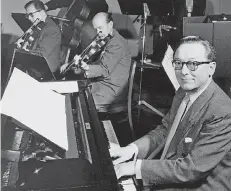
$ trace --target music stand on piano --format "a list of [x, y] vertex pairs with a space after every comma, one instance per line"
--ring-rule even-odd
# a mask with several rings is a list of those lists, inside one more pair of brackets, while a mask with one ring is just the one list
[[46, 60], [43, 56], [38, 54], [32, 53], [26, 51], [15, 49], [14, 52], [12, 59], [11, 65], [7, 81], [8, 82], [12, 73], [14, 67], [16, 67], [24, 72], [29, 74], [30, 76], [39, 81], [54, 81], [55, 79], [55, 77], [53, 73], [52, 73]]
[[[29, 74], [30, 76], [39, 81], [51, 81], [55, 80], [55, 76], [54, 75], [51, 71], [47, 61], [42, 55], [42, 54], [37, 53], [33, 53], [18, 49], [15, 49], [13, 55], [9, 72], [8, 76], [7, 81], [9, 80], [14, 67], [16, 67], [25, 72]], [[26, 18], [24, 13], [12, 13], [11, 15], [12, 17], [18, 25], [23, 31], [24, 32], [28, 30], [31, 26], [32, 24], [29, 19]]]

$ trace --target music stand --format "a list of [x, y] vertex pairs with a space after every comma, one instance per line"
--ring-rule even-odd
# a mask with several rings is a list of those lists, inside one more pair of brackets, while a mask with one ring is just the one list
[[145, 49], [146, 33], [146, 28], [147, 20], [147, 16], [150, 16], [150, 12], [147, 3], [144, 3], [143, 6], [144, 11], [143, 28], [142, 46], [142, 58], [141, 62], [140, 77], [139, 91], [138, 102], [139, 107], [138, 108], [138, 121], [139, 123], [140, 113], [140, 106], [143, 105], [144, 105], [150, 109], [150, 110], [159, 115], [162, 117], [165, 115], [152, 106], [145, 101], [143, 100], [141, 100], [142, 85], [143, 65], [144, 67], [145, 55]]
[[142, 15], [143, 13], [143, 4], [142, 0], [132, 0], [132, 7], [131, 4], [130, 0], [118, 0], [118, 2], [120, 6], [121, 11], [123, 14], [130, 15]]
[[22, 30], [23, 32], [27, 31], [32, 24], [29, 19], [27, 19], [24, 13], [12, 13], [11, 15], [12, 17], [18, 25]]
[[52, 73], [46, 60], [42, 55], [36, 54], [21, 50], [15, 49], [13, 55], [10, 69], [7, 82], [8, 82], [13, 71], [13, 68], [16, 67], [22, 71], [28, 74], [35, 79], [42, 82], [43, 81], [54, 81], [55, 79], [55, 77], [53, 73]]
[[227, 22], [229, 21], [230, 23], [231, 19], [231, 15], [222, 14], [220, 15], [210, 15], [206, 16], [205, 21], [204, 19], [203, 23], [208, 23], [223, 22]]

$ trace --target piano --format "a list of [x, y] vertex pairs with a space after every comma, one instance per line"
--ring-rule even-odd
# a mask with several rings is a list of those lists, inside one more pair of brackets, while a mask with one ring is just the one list
[[[3, 116], [2, 125], [2, 178], [2, 190], [23, 190], [27, 191], [32, 190], [37, 191], [41, 190], [46, 191], [56, 190], [81, 191], [100, 191], [104, 190], [117, 191], [123, 190], [128, 191], [137, 190], [132, 179], [127, 180], [122, 182], [117, 180], [111, 158], [109, 152], [109, 141], [115, 142], [115, 136], [112, 126], [105, 122], [100, 122], [98, 118], [94, 102], [86, 80], [80, 80], [78, 83], [80, 91], [78, 93], [66, 94], [66, 101], [67, 128], [68, 140], [68, 150], [66, 151], [58, 146], [30, 129], [14, 119], [9, 117]], [[43, 160], [43, 153], [56, 158], [55, 160]]]

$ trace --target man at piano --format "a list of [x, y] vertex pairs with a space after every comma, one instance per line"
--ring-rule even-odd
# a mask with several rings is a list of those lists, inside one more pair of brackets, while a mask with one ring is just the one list
[[[231, 172], [231, 100], [215, 83], [212, 79], [216, 66], [216, 56], [215, 51], [208, 41], [202, 40], [200, 37], [190, 36], [182, 39], [174, 54], [173, 65], [180, 87], [177, 91], [170, 110], [162, 120], [163, 123], [143, 137], [125, 147], [120, 148], [111, 146], [110, 153], [112, 157], [118, 157], [114, 162], [117, 178], [125, 176], [135, 175], [137, 179], [142, 179], [143, 186], [148, 186], [155, 190], [177, 190], [216, 191], [220, 190], [227, 191], [231, 189], [231, 181], [230, 183]], [[160, 159], [155, 158], [155, 154], [164, 148]]]
[[59, 70], [60, 64], [60, 56], [61, 36], [61, 32], [59, 28], [51, 18], [49, 18], [46, 12], [43, 2], [39, 1], [40, 0], [37, 0], [33, 1], [29, 1], [24, 7], [26, 11], [26, 15], [29, 20], [34, 24], [38, 24], [38, 26], [41, 22], [43, 24], [37, 36], [35, 36], [32, 47], [26, 48], [22, 46], [23, 39], [19, 39], [17, 42], [17, 47], [20, 48], [34, 52], [37, 52], [43, 54], [43, 55], [47, 60], [49, 66], [52, 72], [56, 72], [58, 68]]
[[[93, 26], [101, 40], [110, 37], [105, 46], [97, 61], [92, 63], [86, 64], [86, 62], [82, 61], [80, 66], [85, 72], [87, 78], [96, 78], [100, 76], [101, 80], [92, 83], [92, 90], [91, 90], [96, 106], [97, 110], [103, 112], [109, 108], [110, 108], [111, 104], [116, 104], [125, 103], [127, 96], [128, 84], [128, 80], [131, 63], [131, 55], [128, 49], [128, 46], [125, 40], [113, 27], [113, 21], [110, 13], [100, 12], [95, 15], [92, 21]], [[79, 65], [80, 57], [79, 55], [76, 55], [74, 59], [76, 65]], [[60, 68], [62, 72], [68, 65], [64, 65]]]

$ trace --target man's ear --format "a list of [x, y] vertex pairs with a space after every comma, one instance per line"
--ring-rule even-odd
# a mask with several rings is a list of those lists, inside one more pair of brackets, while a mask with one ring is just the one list
[[216, 66], [216, 62], [211, 62], [209, 65], [210, 70], [209, 71], [209, 75], [212, 76], [215, 72]]
[[113, 21], [111, 21], [107, 24], [112, 28], [113, 28]]

